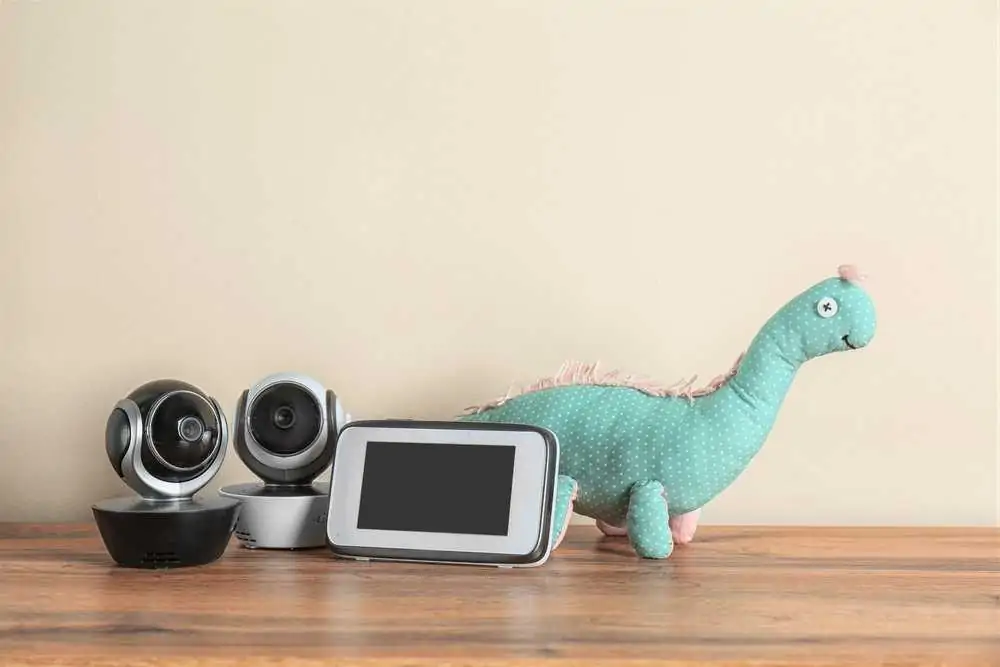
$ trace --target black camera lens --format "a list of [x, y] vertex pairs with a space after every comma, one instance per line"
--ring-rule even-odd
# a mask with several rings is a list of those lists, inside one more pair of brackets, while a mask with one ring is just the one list
[[290, 406], [280, 406], [274, 411], [273, 418], [273, 423], [278, 429], [285, 430], [291, 429], [295, 422], [295, 412]]
[[155, 406], [148, 418], [149, 449], [155, 458], [168, 470], [188, 472], [200, 471], [209, 464], [218, 448], [221, 428], [212, 405], [205, 398], [190, 392], [180, 391], [167, 395]]
[[199, 418], [194, 416], [186, 416], [178, 421], [178, 434], [185, 442], [194, 443], [201, 439], [205, 430], [205, 426]]
[[306, 449], [320, 436], [322, 424], [321, 406], [311, 392], [295, 382], [280, 382], [264, 389], [248, 406], [247, 420], [251, 435], [261, 448], [276, 456], [292, 456]]

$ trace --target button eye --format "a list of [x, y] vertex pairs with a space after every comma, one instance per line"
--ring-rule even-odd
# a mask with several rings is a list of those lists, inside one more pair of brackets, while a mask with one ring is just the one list
[[817, 311], [820, 316], [824, 318], [830, 318], [837, 314], [839, 307], [837, 301], [830, 297], [826, 297], [817, 302]]

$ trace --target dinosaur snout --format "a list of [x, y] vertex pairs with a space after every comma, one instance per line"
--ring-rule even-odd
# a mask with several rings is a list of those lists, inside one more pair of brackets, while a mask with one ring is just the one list
[[841, 337], [841, 340], [848, 349], [858, 349], [863, 348], [870, 344], [874, 337], [875, 331], [874, 320], [872, 320], [869, 326], [861, 326], [852, 328], [852, 330]]

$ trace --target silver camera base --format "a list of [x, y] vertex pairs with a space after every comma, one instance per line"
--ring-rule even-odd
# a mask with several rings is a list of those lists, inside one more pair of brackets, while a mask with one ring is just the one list
[[329, 499], [329, 483], [316, 483], [304, 485], [268, 485], [258, 482], [226, 486], [219, 490], [220, 495], [240, 501], [241, 507], [234, 534], [243, 547], [254, 549], [306, 549], [326, 546], [326, 521]]

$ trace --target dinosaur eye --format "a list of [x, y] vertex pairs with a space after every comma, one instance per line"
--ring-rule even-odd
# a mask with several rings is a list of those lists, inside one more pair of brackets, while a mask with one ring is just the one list
[[824, 318], [830, 318], [837, 314], [839, 307], [837, 301], [830, 297], [826, 297], [817, 302], [817, 311], [820, 316]]

